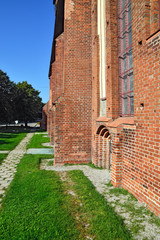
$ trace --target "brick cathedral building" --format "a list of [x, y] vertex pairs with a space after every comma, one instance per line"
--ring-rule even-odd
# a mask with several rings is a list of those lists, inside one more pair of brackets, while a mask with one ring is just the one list
[[160, 216], [160, 0], [55, 0], [56, 12], [55, 28], [49, 73], [50, 83], [50, 100], [44, 108], [43, 118], [47, 124], [47, 129], [55, 148], [55, 164], [74, 163], [86, 163], [91, 161], [96, 165], [104, 168], [111, 169], [111, 176], [112, 184], [117, 187], [121, 186], [130, 191], [137, 199], [148, 204], [149, 208]]

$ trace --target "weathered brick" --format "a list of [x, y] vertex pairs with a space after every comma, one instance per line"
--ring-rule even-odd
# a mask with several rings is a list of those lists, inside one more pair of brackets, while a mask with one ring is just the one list
[[74, 163], [88, 162], [91, 158], [95, 165], [109, 168], [111, 163], [111, 176], [113, 185], [117, 187], [122, 186], [127, 189], [141, 201], [146, 202], [151, 210], [159, 216], [160, 210], [160, 110], [160, 49], [159, 12], [158, 0], [131, 0], [132, 26], [133, 73], [134, 89], [134, 115], [121, 117], [121, 113], [122, 104], [119, 95], [121, 91], [119, 83], [118, 48], [117, 11], [117, 0], [105, 1], [105, 8], [106, 58], [106, 116], [100, 117], [100, 85], [99, 81], [100, 61], [100, 40], [97, 29], [98, 20], [97, 13], [97, 0], [65, 0], [64, 24], [64, 28], [60, 25], [63, 30], [53, 41], [53, 45], [50, 70], [50, 100], [48, 104], [47, 124], [48, 131], [55, 144], [55, 164]]

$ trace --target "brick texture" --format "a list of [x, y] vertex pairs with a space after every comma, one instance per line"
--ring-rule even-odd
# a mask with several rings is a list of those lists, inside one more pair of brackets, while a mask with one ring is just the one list
[[[135, 0], [131, 1], [132, 17], [133, 66], [134, 74], [134, 117], [123, 118], [119, 118], [119, 108], [121, 107], [119, 101], [118, 67], [117, 16], [117, 1], [106, 1], [106, 59], [106, 93], [107, 99], [106, 114], [106, 118], [99, 118], [99, 93], [98, 66], [98, 52], [97, 20], [97, 1], [92, 0], [92, 5], [92, 87], [92, 155], [92, 160], [95, 165], [109, 168], [110, 165], [107, 162], [111, 161], [111, 175], [113, 185], [117, 187], [122, 186], [127, 189], [141, 201], [147, 203], [150, 209], [158, 215], [160, 214], [160, 133], [160, 126], [159, 122], [160, 116], [160, 50], [160, 38], [158, 12], [158, 1], [141, 1]], [[107, 152], [107, 146], [104, 148], [105, 141], [98, 129], [107, 129], [112, 140], [111, 149], [111, 153], [107, 155], [104, 150]], [[111, 160], [108, 159], [111, 154]]]
[[91, 87], [91, 21], [90, 23], [91, 15], [91, 0], [74, 0], [70, 1], [66, 0], [65, 3], [64, 26], [64, 32], [55, 39], [55, 61], [52, 63], [50, 79], [51, 85], [51, 91], [50, 96], [53, 105], [52, 110], [52, 121], [50, 124], [51, 132], [55, 146], [55, 164], [89, 162], [91, 159]]
[[55, 164], [74, 163], [89, 162], [91, 159], [94, 164], [101, 167], [111, 169], [111, 180], [113, 185], [117, 187], [121, 186], [128, 190], [142, 202], [147, 203], [149, 208], [158, 215], [160, 215], [160, 43], [159, 0], [131, 0], [132, 30], [133, 70], [134, 92], [134, 116], [122, 117], [120, 115], [121, 102], [119, 96], [119, 92], [118, 39], [117, 0], [106, 0], [105, 19], [106, 24], [105, 28], [106, 40], [106, 75], [105, 79], [106, 85], [106, 116], [100, 118], [100, 92], [99, 73], [100, 65], [99, 52], [100, 46], [97, 28], [97, 6], [98, 0], [65, 0], [64, 27], [64, 32], [54, 39], [55, 48], [54, 51], [55, 57], [50, 66], [50, 100], [48, 104], [47, 123], [48, 131], [55, 146]]

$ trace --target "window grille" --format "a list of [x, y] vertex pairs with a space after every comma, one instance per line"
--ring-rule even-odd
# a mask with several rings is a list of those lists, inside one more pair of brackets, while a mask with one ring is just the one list
[[131, 13], [131, 0], [118, 0], [118, 47], [119, 69], [119, 86], [120, 108], [120, 115], [123, 116], [130, 116], [134, 114], [134, 104], [133, 83], [133, 65], [132, 44], [132, 34]]

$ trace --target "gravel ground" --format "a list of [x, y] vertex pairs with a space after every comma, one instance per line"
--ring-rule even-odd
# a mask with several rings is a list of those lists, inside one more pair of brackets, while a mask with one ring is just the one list
[[[110, 182], [111, 176], [110, 171], [92, 168], [86, 165], [59, 166], [48, 166], [48, 162], [54, 159], [49, 159], [41, 162], [41, 169], [57, 171], [58, 172], [62, 172], [74, 170], [79, 170], [83, 171], [84, 175], [87, 176], [96, 188], [99, 193], [103, 194], [107, 201], [115, 210], [119, 215], [123, 217], [125, 223], [132, 234], [134, 239], [141, 240], [160, 240], [160, 223], [159, 218], [150, 214], [150, 211], [145, 208], [143, 204], [134, 199], [130, 194], [124, 195], [126, 194], [116, 194], [111, 191], [115, 188], [111, 185], [105, 185]], [[159, 224], [155, 223], [158, 218]], [[130, 209], [127, 208], [129, 204]]]

